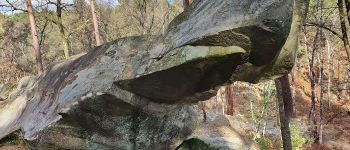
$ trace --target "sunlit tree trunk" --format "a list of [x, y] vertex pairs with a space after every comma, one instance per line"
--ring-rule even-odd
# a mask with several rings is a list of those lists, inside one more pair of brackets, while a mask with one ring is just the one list
[[231, 85], [227, 85], [225, 89], [226, 93], [226, 100], [227, 104], [226, 109], [226, 114], [229, 115], [234, 115], [234, 110], [233, 106], [234, 104], [233, 95], [233, 91]]
[[[324, 53], [323, 53], [325, 46], [326, 42], [326, 38], [322, 28], [320, 28], [320, 39], [319, 60], [319, 75], [320, 91], [319, 110], [320, 116], [318, 130], [319, 128], [318, 135], [318, 143], [321, 144], [322, 144], [323, 140], [322, 135], [323, 137], [323, 116], [324, 98], [323, 94], [324, 90], [324, 84], [323, 86], [324, 80], [324, 66]], [[323, 0], [319, 0], [320, 2], [320, 12], [321, 10], [320, 19], [320, 23], [324, 24], [324, 17], [323, 19], [324, 11], [323, 13], [324, 2]]]
[[36, 29], [36, 25], [34, 15], [33, 9], [32, 5], [31, 0], [25, 0], [28, 12], [28, 14], [30, 25], [33, 43], [34, 50], [36, 61], [37, 72], [40, 73], [44, 72], [43, 71], [43, 67], [41, 54], [39, 44], [38, 35]]
[[[318, 141], [321, 145], [323, 142], [323, 137], [322, 139], [323, 133], [323, 109], [324, 105], [323, 96], [324, 98], [323, 93], [324, 89], [323, 82], [323, 67], [321, 66], [320, 73], [320, 84], [321, 88], [320, 97], [320, 103], [319, 110], [320, 114], [319, 129], [319, 141]], [[320, 64], [321, 65], [323, 65], [323, 64], [324, 63]]]
[[101, 42], [99, 30], [97, 17], [97, 13], [95, 7], [95, 0], [91, 0], [90, 3], [91, 10], [92, 14], [92, 18], [94, 29], [96, 44], [96, 46], [98, 46], [102, 44]]
[[62, 18], [62, 5], [61, 0], [57, 0], [56, 9], [57, 13], [56, 11], [57, 19], [57, 25], [59, 29], [59, 32], [61, 37], [61, 41], [63, 48], [65, 58], [68, 59], [70, 56], [70, 46], [68, 38], [65, 32], [63, 23]]
[[331, 62], [331, 47], [330, 43], [328, 39], [326, 39], [327, 49], [327, 80], [328, 78], [327, 87], [327, 96], [328, 106], [328, 110], [332, 109], [331, 108], [331, 103], [332, 103], [331, 99], [331, 95], [330, 91], [331, 85], [332, 84], [331, 77], [332, 77], [330, 69], [331, 64], [330, 60]]
[[225, 115], [225, 96], [224, 98], [225, 91], [223, 87], [221, 88], [219, 88], [219, 89], [216, 96], [216, 112], [221, 114], [224, 115]]
[[236, 82], [234, 83], [236, 84], [234, 84], [236, 88], [235, 87], [234, 94], [234, 100], [233, 102], [234, 106], [233, 104], [234, 111], [234, 115], [236, 115], [240, 114], [239, 100], [238, 97], [240, 90], [240, 82], [238, 81]]
[[279, 104], [279, 112], [280, 118], [281, 132], [283, 145], [283, 149], [286, 150], [292, 150], [292, 145], [290, 127], [289, 129], [290, 119], [293, 113], [293, 102], [288, 75], [285, 75], [275, 80], [275, 82]]
[[221, 106], [222, 110], [221, 108], [222, 115], [225, 115], [225, 107], [226, 107], [225, 103], [226, 103], [224, 95], [225, 95], [224, 91], [220, 94], [221, 96], [221, 102], [222, 106], [221, 104], [222, 108]]

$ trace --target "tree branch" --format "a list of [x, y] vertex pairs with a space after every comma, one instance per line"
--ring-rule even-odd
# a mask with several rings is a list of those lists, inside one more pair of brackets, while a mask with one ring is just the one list
[[2, 7], [8, 7], [12, 8], [12, 11], [19, 10], [20, 11], [27, 12], [27, 10], [17, 7], [10, 2], [9, 0], [4, 0], [9, 4], [7, 5], [1, 5], [3, 6], [0, 5]]
[[324, 25], [312, 22], [308, 22], [304, 25], [307, 26], [312, 26], [324, 29], [332, 33], [332, 34], [336, 36], [342, 40], [343, 40], [343, 37], [338, 33], [332, 29]]

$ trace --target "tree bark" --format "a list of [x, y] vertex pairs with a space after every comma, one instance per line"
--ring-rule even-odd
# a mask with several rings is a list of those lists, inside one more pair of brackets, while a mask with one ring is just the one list
[[[330, 43], [328, 39], [326, 39], [327, 49], [327, 80], [328, 78], [327, 87], [327, 94], [328, 106], [328, 110], [332, 109], [331, 108], [331, 102], [332, 104], [331, 96], [331, 92], [330, 92], [332, 81], [331, 82], [331, 77], [332, 77], [330, 69], [331, 65], [331, 47]], [[334, 71], [334, 68], [333, 69]]]
[[345, 4], [347, 15], [347, 17], [349, 25], [350, 25], [350, 1], [349, 0], [345, 0]]
[[275, 80], [276, 89], [277, 91], [277, 95], [279, 102], [279, 110], [281, 129], [283, 148], [285, 150], [292, 150], [291, 134], [289, 126], [290, 122], [290, 119], [293, 113], [293, 103], [289, 80], [288, 75], [285, 75]]
[[343, 0], [338, 0], [338, 4], [337, 2], [338, 7], [340, 23], [341, 27], [342, 35], [343, 37], [342, 38], [344, 46], [344, 48], [346, 52], [348, 59], [349, 63], [350, 61], [350, 54], [349, 45], [349, 41], [347, 33], [347, 29], [345, 21], [345, 17], [346, 15], [343, 8], [344, 7]]
[[315, 36], [314, 43], [312, 51], [310, 64], [309, 63], [310, 69], [310, 75], [311, 93], [311, 105], [309, 113], [309, 120], [311, 120], [313, 124], [314, 128], [313, 129], [313, 136], [314, 138], [318, 138], [317, 131], [316, 111], [317, 93], [316, 77], [316, 73], [314, 71], [314, 62], [316, 53], [317, 45], [318, 47], [317, 42], [319, 38], [319, 28]]
[[184, 11], [188, 10], [189, 5], [192, 3], [192, 0], [183, 0], [183, 7]]
[[233, 96], [233, 91], [231, 85], [227, 85], [225, 90], [226, 92], [226, 100], [227, 104], [226, 109], [226, 114], [228, 115], [232, 115], [233, 117], [234, 113], [234, 109], [233, 107], [234, 103]]
[[[318, 143], [321, 144], [323, 143], [323, 137], [322, 139], [323, 133], [323, 109], [324, 105], [323, 96], [324, 98], [323, 93], [324, 89], [323, 82], [323, 66], [321, 66], [320, 73], [320, 80], [321, 78], [320, 83], [321, 88], [320, 97], [320, 103], [319, 110], [320, 114], [319, 129], [318, 135], [319, 135], [318, 139]], [[323, 63], [319, 64], [322, 65], [323, 65]]]
[[33, 9], [32, 5], [31, 0], [25, 0], [28, 12], [28, 14], [30, 25], [32, 37], [33, 46], [36, 60], [36, 65], [37, 71], [39, 74], [43, 72], [43, 67], [41, 54], [39, 44], [38, 35], [36, 29], [36, 25], [34, 15]]
[[62, 20], [62, 13], [61, 0], [57, 0], [56, 8], [57, 12], [56, 11], [57, 19], [57, 26], [58, 26], [61, 38], [61, 41], [63, 48], [65, 58], [68, 59], [70, 56], [70, 46], [68, 38], [65, 32]]
[[199, 102], [200, 109], [202, 110], [203, 116], [203, 122], [206, 122], [207, 120], [206, 104], [204, 101], [203, 102]]
[[94, 29], [96, 44], [96, 46], [99, 46], [103, 43], [101, 43], [99, 30], [97, 17], [97, 13], [95, 7], [95, 0], [91, 0], [90, 3], [91, 10], [92, 14], [92, 17]]

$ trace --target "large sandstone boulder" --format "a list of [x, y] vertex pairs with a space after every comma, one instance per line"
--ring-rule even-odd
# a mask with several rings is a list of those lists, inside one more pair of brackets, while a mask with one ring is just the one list
[[122, 38], [95, 48], [83, 56], [50, 66], [44, 73], [38, 76], [25, 78], [7, 101], [0, 102], [0, 138], [20, 128], [26, 140], [36, 140], [36, 146], [43, 149], [47, 149], [51, 146], [66, 149], [170, 149], [182, 140], [189, 136], [195, 127], [195, 114], [188, 104], [208, 99], [215, 94], [218, 87], [238, 80], [243, 81], [254, 82], [287, 73], [293, 65], [293, 57], [296, 50], [298, 32], [302, 21], [303, 10], [303, 0], [296, 2], [294, 8], [294, 18], [292, 24], [293, 0], [195, 0], [188, 10], [175, 18], [169, 26], [167, 33], [157, 36], [142, 36]]

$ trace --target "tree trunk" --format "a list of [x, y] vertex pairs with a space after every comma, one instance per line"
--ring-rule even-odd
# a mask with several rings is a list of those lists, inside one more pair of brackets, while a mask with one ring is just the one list
[[[323, 82], [323, 66], [321, 66], [320, 73], [320, 80], [321, 78], [320, 83], [321, 88], [320, 97], [320, 103], [319, 110], [320, 114], [319, 129], [319, 133], [318, 131], [319, 135], [318, 139], [319, 144], [322, 144], [323, 142], [323, 137], [322, 139], [323, 133], [323, 109], [324, 105], [323, 98], [324, 97], [323, 94], [324, 89]], [[319, 64], [322, 65], [323, 65], [323, 63]]]
[[350, 1], [349, 0], [345, 0], [346, 11], [347, 13], [346, 12], [347, 16], [347, 17], [349, 25], [350, 25]]
[[238, 97], [240, 89], [240, 86], [239, 81], [238, 81], [233, 84], [236, 86], [236, 90], [233, 91], [235, 91], [234, 94], [233, 109], [234, 107], [234, 115], [236, 115], [240, 114], [239, 100]]
[[188, 10], [189, 5], [192, 3], [192, 0], [183, 0], [183, 7], [184, 11]]
[[[225, 94], [224, 91], [223, 92], [222, 91], [220, 95], [221, 99], [221, 106], [222, 110], [221, 108], [222, 115], [225, 115], [225, 110], [226, 106], [225, 103], [226, 103], [224, 95]], [[222, 88], [222, 90], [223, 90], [223, 89]]]
[[350, 57], [349, 42], [347, 33], [347, 29], [345, 21], [345, 17], [346, 15], [343, 8], [344, 7], [343, 0], [338, 0], [338, 4], [337, 2], [339, 13], [340, 22], [342, 34], [343, 37], [342, 38], [344, 46], [344, 48], [347, 54], [348, 60], [350, 63]]
[[226, 100], [227, 104], [226, 109], [226, 114], [228, 115], [232, 115], [233, 117], [234, 113], [234, 107], [233, 109], [234, 102], [233, 97], [233, 93], [231, 85], [227, 85], [225, 90], [226, 92]]
[[[318, 27], [315, 35], [314, 40], [314, 41], [311, 53], [312, 54], [308, 56], [309, 68], [309, 73], [311, 92], [311, 104], [308, 116], [310, 122], [311, 121], [312, 121], [313, 131], [313, 137], [318, 138], [317, 133], [317, 129], [316, 112], [315, 114], [316, 108], [317, 97], [316, 84], [316, 75], [314, 71], [314, 63], [316, 52], [317, 47], [318, 49], [318, 45], [317, 41], [319, 40], [320, 30]], [[309, 50], [310, 44], [306, 32], [305, 34], [305, 40], [306, 50], [309, 55]]]
[[95, 0], [91, 0], [90, 3], [90, 4], [92, 15], [94, 29], [96, 44], [96, 46], [99, 46], [103, 43], [101, 43], [99, 30], [97, 17], [97, 13], [95, 7]]
[[277, 91], [277, 95], [279, 102], [279, 110], [281, 129], [283, 148], [285, 150], [292, 150], [292, 146], [290, 128], [289, 129], [290, 119], [293, 113], [293, 103], [289, 80], [288, 75], [285, 75], [275, 80], [276, 89]]
[[206, 102], [202, 101], [203, 102], [199, 102], [200, 109], [202, 110], [203, 116], [203, 122], [206, 122], [207, 120], [206, 104]]
[[65, 58], [68, 59], [70, 56], [70, 46], [68, 38], [65, 32], [62, 20], [62, 13], [61, 0], [57, 0], [56, 8], [57, 22], [56, 22], [59, 29], [60, 34], [61, 38], [61, 41], [63, 48]]
[[[332, 80], [331, 82], [331, 70], [330, 72], [331, 68], [330, 70], [331, 62], [330, 63], [331, 59], [331, 47], [330, 43], [328, 39], [326, 39], [327, 49], [327, 80], [328, 78], [327, 87], [327, 94], [328, 106], [328, 110], [332, 109], [331, 108], [331, 102], [332, 104], [330, 92], [331, 84]], [[334, 71], [334, 68], [333, 69]]]
[[43, 72], [43, 67], [41, 54], [39, 44], [38, 35], [36, 29], [36, 25], [35, 21], [34, 14], [32, 6], [31, 0], [25, 0], [28, 11], [28, 14], [30, 25], [32, 37], [33, 46], [36, 59], [36, 63], [37, 71], [39, 74]]

